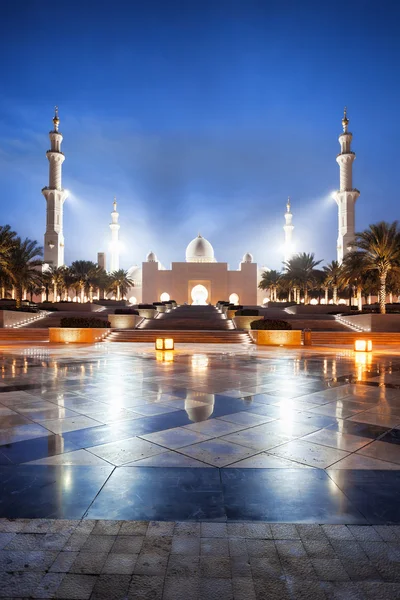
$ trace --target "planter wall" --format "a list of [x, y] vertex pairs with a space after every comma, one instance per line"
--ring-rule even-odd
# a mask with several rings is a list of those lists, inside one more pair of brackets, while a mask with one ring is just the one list
[[156, 310], [160, 313], [165, 313], [167, 310], [167, 306], [163, 305], [159, 305], [155, 306]]
[[288, 346], [301, 346], [301, 337], [302, 333], [301, 330], [250, 330], [250, 335], [253, 341], [258, 345]]
[[227, 312], [227, 317], [228, 319], [232, 319], [234, 318], [236, 313], [238, 309], [229, 309]]
[[49, 341], [55, 343], [94, 343], [100, 341], [109, 334], [110, 330], [109, 328], [63, 328], [49, 328]]
[[262, 320], [262, 317], [258, 316], [236, 316], [232, 319], [237, 329], [250, 329], [251, 325], [251, 322], [259, 320]]
[[144, 309], [138, 308], [139, 316], [143, 318], [147, 318], [149, 319], [154, 318], [157, 312], [156, 308], [152, 309]]
[[109, 314], [107, 319], [111, 322], [111, 327], [117, 329], [134, 329], [138, 324], [138, 323], [142, 321], [142, 317], [138, 315], [129, 315]]
[[32, 321], [37, 320], [47, 313], [43, 313], [45, 312], [37, 313], [26, 312], [20, 311], [4, 310], [0, 310], [0, 327], [14, 327], [18, 325]]

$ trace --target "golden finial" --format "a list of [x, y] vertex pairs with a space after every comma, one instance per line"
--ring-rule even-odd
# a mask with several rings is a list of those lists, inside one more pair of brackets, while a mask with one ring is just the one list
[[291, 212], [290, 211], [290, 206], [291, 208], [290, 203], [290, 197], [288, 197], [287, 204], [287, 213]]
[[116, 212], [117, 206], [116, 196], [114, 196], [113, 207], [114, 212]]
[[54, 125], [55, 131], [58, 131], [59, 122], [58, 110], [58, 106], [55, 106], [55, 115], [53, 119], [53, 123]]
[[345, 105], [344, 110], [344, 115], [342, 121], [343, 131], [346, 132], [347, 132], [347, 129], [349, 121], [347, 117], [347, 108]]

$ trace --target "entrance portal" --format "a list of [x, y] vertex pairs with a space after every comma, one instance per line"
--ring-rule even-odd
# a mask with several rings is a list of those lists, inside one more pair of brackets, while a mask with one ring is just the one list
[[192, 305], [207, 305], [208, 291], [205, 286], [204, 286], [200, 284], [193, 287], [191, 292], [191, 296], [192, 300], [193, 300]]

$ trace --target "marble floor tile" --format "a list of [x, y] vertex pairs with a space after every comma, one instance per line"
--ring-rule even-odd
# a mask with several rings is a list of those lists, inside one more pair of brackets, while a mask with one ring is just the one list
[[245, 458], [254, 454], [254, 450], [216, 438], [190, 446], [185, 447], [180, 450], [182, 453], [214, 466], [222, 467], [237, 461], [241, 458]]
[[381, 415], [374, 413], [370, 413], [364, 412], [356, 415], [348, 419], [349, 421], [363, 423], [367, 423], [390, 428], [400, 426], [400, 416]]
[[98, 466], [109, 466], [109, 463], [89, 452], [83, 449], [74, 451], [67, 452], [24, 463], [27, 465], [75, 465]]
[[399, 464], [400, 467], [400, 445], [396, 444], [388, 443], [384, 441], [375, 441], [370, 444], [360, 449], [357, 453], [358, 454], [370, 457]]
[[385, 461], [370, 457], [357, 453], [353, 453], [341, 460], [331, 465], [331, 467], [327, 470], [337, 470], [346, 469], [357, 470], [361, 469], [374, 470], [400, 470], [400, 465], [392, 462]]
[[137, 438], [129, 438], [124, 440], [113, 442], [99, 446], [90, 447], [88, 450], [95, 455], [114, 465], [119, 466], [135, 460], [146, 458], [164, 451], [164, 448], [143, 439]]
[[212, 468], [212, 466], [203, 462], [194, 459], [172, 450], [167, 451], [144, 459], [142, 459], [123, 465], [127, 467], [131, 466], [144, 467], [180, 467], [203, 468]]
[[78, 415], [75, 417], [69, 417], [62, 419], [46, 420], [41, 422], [42, 426], [48, 430], [54, 433], [59, 434], [78, 430], [97, 426], [101, 424], [97, 421], [91, 418], [82, 415]]
[[274, 419], [270, 417], [253, 414], [247, 412], [239, 412], [219, 417], [220, 420], [226, 421], [237, 424], [250, 426], [264, 423], [269, 422]]
[[302, 437], [301, 440], [335, 448], [349, 452], [354, 452], [366, 446], [367, 444], [371, 444], [371, 439], [359, 436], [340, 432], [328, 429], [322, 429], [318, 431]]
[[244, 459], [232, 464], [224, 468], [264, 468], [268, 469], [301, 468], [307, 469], [312, 467], [301, 463], [296, 462], [266, 453], [265, 451], [248, 458]]
[[270, 431], [263, 424], [234, 433], [230, 434], [221, 438], [221, 440], [227, 441], [260, 451], [269, 449], [284, 443], [290, 439], [290, 437], [282, 433], [278, 434]]
[[185, 430], [186, 429], [207, 435], [211, 437], [219, 437], [244, 429], [248, 427], [247, 425], [242, 425], [218, 419], [210, 419], [202, 422], [195, 423], [185, 426]]
[[269, 451], [271, 454], [306, 464], [313, 467], [324, 469], [349, 455], [348, 453], [338, 449], [299, 440], [288, 442]]
[[178, 427], [159, 432], [157, 432], [141, 436], [141, 438], [164, 447], [164, 448], [175, 449], [180, 448], [208, 440], [213, 436], [207, 435], [189, 430], [183, 427]]

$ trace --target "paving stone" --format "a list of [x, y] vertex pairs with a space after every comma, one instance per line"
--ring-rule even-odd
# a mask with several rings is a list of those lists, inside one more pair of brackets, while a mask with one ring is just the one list
[[361, 582], [357, 584], [362, 591], [364, 595], [367, 600], [400, 600], [400, 586], [394, 583], [380, 582]]
[[200, 600], [233, 600], [233, 594], [232, 583], [230, 579], [209, 578], [205, 578], [200, 580], [201, 583], [200, 588]]
[[348, 574], [351, 580], [358, 581], [367, 580], [371, 580], [380, 581], [382, 578], [379, 571], [373, 563], [369, 559], [363, 560], [351, 560], [347, 559], [342, 561], [343, 566]]
[[349, 577], [340, 560], [338, 559], [311, 559], [313, 565], [316, 572], [317, 576], [320, 580], [335, 581], [341, 581], [348, 580]]
[[54, 597], [69, 600], [88, 600], [91, 594], [97, 579], [97, 576], [77, 574], [66, 574], [63, 579]]
[[363, 541], [375, 541], [379, 542], [383, 540], [382, 539], [378, 531], [374, 527], [368, 526], [356, 526], [348, 525], [348, 528], [356, 540]]
[[6, 550], [19, 550], [24, 551], [37, 550], [41, 549], [42, 544], [45, 534], [24, 534], [20, 533], [13, 537], [5, 547]]
[[60, 572], [65, 573], [69, 571], [77, 556], [78, 556], [78, 552], [72, 551], [71, 552], [61, 551], [57, 556], [50, 568], [50, 572]]
[[276, 546], [274, 540], [264, 540], [246, 539], [246, 543], [247, 551], [249, 556], [266, 556], [278, 559], [278, 555]]
[[351, 541], [355, 539], [348, 527], [344, 525], [322, 525], [322, 529], [329, 539], [336, 540], [342, 540]]
[[231, 577], [230, 561], [229, 558], [210, 556], [200, 556], [200, 576], [206, 578], [226, 578], [230, 579]]
[[0, 598], [8, 597], [12, 598], [19, 597], [31, 597], [43, 578], [45, 572], [15, 572], [13, 573], [0, 573]]
[[234, 600], [256, 600], [254, 585], [252, 579], [237, 577], [233, 577], [232, 582], [233, 596]]
[[320, 582], [316, 581], [302, 581], [295, 579], [294, 580], [288, 579], [286, 582], [286, 586], [291, 598], [298, 600], [326, 600], [326, 596], [324, 591], [321, 586]]
[[57, 552], [31, 551], [23, 552], [25, 551], [0, 551], [0, 572], [6, 571], [10, 572], [15, 571], [44, 571], [50, 568], [57, 555]]
[[265, 523], [243, 523], [244, 534], [246, 538], [270, 539], [274, 539], [273, 538], [272, 530], [270, 525]]
[[101, 573], [104, 564], [107, 558], [108, 553], [104, 552], [100, 552], [96, 553], [92, 552], [85, 552], [83, 551], [79, 553], [71, 567], [69, 572], [73, 573], [88, 574], [96, 575]]
[[213, 537], [218, 538], [222, 538], [227, 537], [228, 533], [227, 531], [227, 527], [226, 523], [213, 523], [201, 522], [201, 537], [211, 538]]
[[161, 556], [168, 557], [171, 551], [172, 543], [172, 537], [152, 536], [148, 537], [146, 536], [143, 540], [141, 551], [142, 553], [151, 554], [157, 554]]
[[168, 561], [167, 570], [167, 577], [195, 577], [199, 576], [200, 572], [200, 560], [199, 556], [188, 556], [177, 554], [175, 555], [171, 554]]
[[46, 533], [51, 531], [54, 521], [49, 519], [30, 519], [25, 525], [22, 530], [23, 533]]
[[245, 523], [227, 523], [227, 533], [229, 537], [240, 538], [244, 538], [246, 537], [245, 530]]
[[196, 577], [189, 578], [167, 577], [165, 581], [162, 599], [165, 600], [196, 600], [199, 598], [200, 588], [200, 579]]
[[0, 550], [7, 546], [16, 535], [16, 533], [14, 532], [6, 532], [4, 533], [0, 533]]
[[121, 527], [121, 521], [105, 520], [100, 520], [96, 522], [96, 523], [91, 533], [93, 535], [114, 535], [112, 536], [118, 535]]
[[338, 558], [339, 558], [343, 561], [346, 560], [365, 560], [368, 558], [366, 553], [359, 543], [355, 541], [345, 541], [331, 540], [331, 543]]
[[69, 533], [59, 533], [48, 533], [41, 537], [39, 541], [39, 548], [44, 550], [48, 550], [61, 551], [69, 540]]
[[110, 552], [117, 536], [107, 535], [92, 535], [91, 533], [81, 549], [84, 552], [91, 552], [95, 553], [102, 552]]
[[120, 574], [129, 575], [133, 574], [135, 565], [137, 561], [138, 555], [134, 554], [124, 554], [110, 553], [107, 557], [102, 569], [101, 573], [116, 574]]
[[133, 535], [133, 536], [137, 535], [142, 536], [146, 535], [148, 527], [148, 521], [122, 521], [121, 527], [118, 535]]
[[281, 565], [287, 578], [295, 578], [305, 580], [316, 580], [317, 578], [311, 559], [307, 558], [285, 558], [281, 558]]
[[373, 560], [372, 562], [374, 566], [380, 575], [383, 580], [393, 582], [400, 582], [400, 562], [396, 561], [390, 562], [386, 560]]
[[358, 583], [344, 582], [320, 582], [321, 589], [323, 589], [326, 595], [329, 600], [365, 600], [366, 597], [363, 592]]
[[119, 574], [102, 574], [97, 580], [89, 600], [122, 600], [126, 598], [130, 584], [131, 578], [129, 575]]
[[236, 538], [230, 537], [228, 538], [229, 550], [229, 555], [232, 556], [248, 556], [247, 547], [245, 540], [242, 538]]
[[202, 537], [201, 540], [201, 555], [229, 556], [229, 546], [227, 538], [206, 538]]
[[116, 538], [111, 550], [113, 553], [124, 554], [128, 554], [130, 553], [135, 554], [139, 554], [142, 548], [144, 537], [140, 536], [121, 536], [121, 535]]
[[273, 523], [275, 524], [271, 524], [271, 528], [272, 534], [274, 539], [279, 540], [291, 540], [300, 539], [300, 536], [295, 525], [291, 524], [277, 523]]
[[146, 532], [146, 536], [172, 536], [174, 531], [175, 526], [175, 522], [169, 522], [151, 521], [148, 525], [147, 531]]
[[395, 542], [399, 541], [391, 526], [387, 526], [381, 525], [383, 526], [373, 526], [373, 527], [383, 541], [391, 542]]
[[295, 557], [299, 558], [302, 557], [307, 558], [307, 553], [303, 544], [300, 540], [276, 540], [275, 545], [280, 557]]
[[74, 532], [70, 537], [66, 543], [63, 549], [65, 551], [80, 551], [83, 547], [89, 538], [89, 534], [82, 534]]
[[29, 519], [19, 519], [17, 520], [1, 518], [0, 521], [0, 532], [5, 533], [16, 533], [22, 530], [31, 520]]
[[134, 573], [138, 575], [150, 575], [152, 576], [157, 575], [159, 576], [164, 575], [167, 567], [168, 560], [168, 556], [161, 556], [157, 554], [147, 554], [141, 553], [138, 557], [134, 570]]
[[396, 543], [374, 542], [360, 542], [360, 545], [369, 557], [371, 560], [384, 561], [395, 561], [400, 562], [400, 544]]
[[96, 521], [92, 520], [83, 520], [78, 523], [78, 524], [74, 532], [75, 533], [79, 535], [89, 535], [93, 530], [96, 524]]
[[127, 600], [161, 600], [164, 582], [164, 577], [156, 576], [134, 575], [131, 580], [130, 586], [128, 591]]
[[65, 576], [65, 573], [46, 573], [35, 590], [32, 596], [34, 598], [54, 598], [55, 595], [62, 581]]
[[262, 557], [250, 557], [249, 560], [251, 567], [253, 578], [261, 579], [265, 580], [280, 579], [284, 577], [284, 573], [281, 561], [279, 559], [277, 554], [276, 558]]
[[323, 540], [303, 539], [302, 542], [307, 554], [311, 558], [335, 558], [336, 556], [334, 549], [327, 539]]
[[194, 556], [198, 556], [200, 553], [200, 537], [187, 535], [183, 535], [175, 536], [172, 539], [171, 554], [184, 554]]
[[253, 579], [254, 585], [256, 600], [291, 600], [290, 594], [286, 586], [286, 582], [278, 580], [270, 581], [266, 581], [262, 579]]
[[181, 536], [200, 537], [200, 523], [194, 523], [178, 522], [175, 526], [173, 536]]
[[305, 524], [307, 525], [297, 524], [296, 527], [301, 539], [304, 540], [309, 540], [326, 541], [327, 538], [323, 529], [320, 525], [314, 524]]
[[235, 578], [239, 578], [252, 577], [251, 565], [248, 557], [238, 556], [230, 556], [231, 575]]

